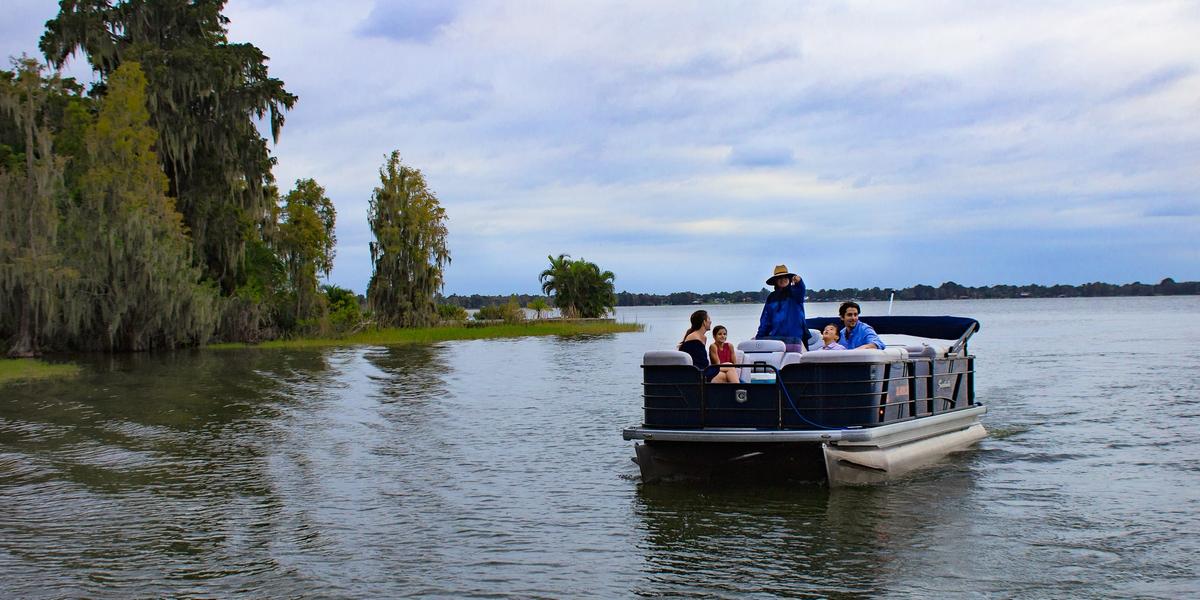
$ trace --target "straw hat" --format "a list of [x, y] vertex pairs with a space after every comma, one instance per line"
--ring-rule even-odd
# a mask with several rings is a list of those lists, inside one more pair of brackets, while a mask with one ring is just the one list
[[775, 266], [773, 275], [766, 280], [767, 285], [774, 285], [774, 282], [777, 278], [786, 276], [790, 278], [796, 275], [790, 272], [786, 266], [786, 265], [781, 264]]

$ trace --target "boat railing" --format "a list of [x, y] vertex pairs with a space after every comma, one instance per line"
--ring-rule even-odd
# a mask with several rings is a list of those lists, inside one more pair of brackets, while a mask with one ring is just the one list
[[[643, 382], [643, 395], [647, 426], [719, 427], [749, 427], [789, 429], [867, 427], [923, 417], [968, 407], [973, 404], [974, 356], [943, 359], [911, 359], [872, 365], [841, 363], [779, 367], [763, 362], [723, 364], [724, 368], [745, 368], [774, 374], [774, 382], [711, 383], [703, 381], [702, 372], [694, 366], [680, 365], [667, 368], [690, 370], [668, 380], [651, 380], [648, 376]], [[681, 375], [695, 371], [694, 378]], [[940, 370], [934, 363], [945, 365]]]

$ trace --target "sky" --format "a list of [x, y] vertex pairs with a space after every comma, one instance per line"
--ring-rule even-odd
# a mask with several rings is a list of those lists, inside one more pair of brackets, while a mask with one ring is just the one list
[[[616, 289], [638, 292], [757, 290], [780, 262], [804, 277], [809, 288], [902, 287], [951, 281], [966, 285], [1200, 280], [1200, 2], [1152, 1], [813, 2], [313, 1], [231, 0], [225, 7], [231, 41], [254, 43], [270, 57], [269, 71], [299, 98], [273, 151], [280, 190], [290, 190], [298, 178], [315, 178], [337, 207], [337, 256], [329, 282], [363, 292], [371, 274], [367, 209], [387, 154], [398, 149], [405, 164], [420, 169], [448, 214], [450, 262], [444, 294], [536, 293], [550, 254], [584, 258], [616, 273]], [[0, 31], [0, 53], [35, 55], [44, 22], [58, 13], [56, 1], [6, 0]], [[77, 58], [67, 73], [87, 77], [86, 63]]]

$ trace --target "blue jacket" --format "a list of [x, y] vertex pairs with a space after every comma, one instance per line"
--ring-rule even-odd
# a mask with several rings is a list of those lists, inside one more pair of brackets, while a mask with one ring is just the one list
[[784, 338], [785, 343], [803, 343], [807, 340], [808, 332], [805, 322], [804, 300], [806, 291], [804, 281], [799, 282], [781, 290], [775, 290], [769, 295], [762, 312], [756, 338]]

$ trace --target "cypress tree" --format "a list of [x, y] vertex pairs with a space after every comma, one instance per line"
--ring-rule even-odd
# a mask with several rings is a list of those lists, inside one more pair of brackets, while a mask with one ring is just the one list
[[301, 179], [296, 182], [296, 188], [285, 196], [278, 233], [278, 245], [287, 269], [289, 281], [294, 297], [294, 319], [299, 320], [315, 316], [321, 307], [322, 296], [318, 287], [317, 273], [322, 272], [327, 276], [332, 268], [336, 243], [335, 231], [336, 211], [332, 202], [325, 194], [325, 190], [312, 179]]
[[49, 62], [58, 67], [79, 50], [105, 83], [125, 61], [140, 62], [150, 83], [147, 103], [153, 127], [157, 130], [159, 159], [193, 240], [195, 259], [229, 296], [246, 280], [246, 244], [257, 242], [255, 224], [272, 215], [272, 159], [265, 140], [259, 133], [254, 119], [266, 119], [276, 142], [284, 122], [284, 114], [296, 101], [279, 80], [269, 76], [264, 53], [252, 44], [227, 41], [228, 18], [221, 13], [225, 0], [61, 0], [59, 14], [49, 21], [39, 45]]
[[44, 122], [44, 114], [49, 98], [60, 84], [57, 75], [44, 82], [41, 74], [42, 68], [35, 60], [24, 58], [16, 62], [17, 69], [13, 77], [0, 80], [0, 111], [13, 121], [23, 136], [23, 156], [14, 156], [9, 165], [0, 164], [0, 333], [9, 332], [11, 340], [7, 353], [9, 357], [28, 357], [40, 354], [44, 342], [53, 334], [62, 287], [75, 275], [64, 265], [56, 247], [60, 219], [58, 205], [65, 199], [64, 172], [66, 159], [55, 155], [50, 127]]
[[386, 326], [426, 326], [435, 322], [437, 317], [435, 295], [443, 286], [443, 269], [451, 261], [446, 242], [447, 232], [445, 212], [434, 193], [429, 190], [421, 171], [401, 164], [398, 151], [393, 151], [380, 172], [381, 185], [374, 190], [369, 207], [369, 224], [376, 241], [369, 244], [374, 269], [368, 286], [367, 303], [378, 324]]
[[173, 199], [167, 196], [168, 182], [153, 149], [157, 140], [146, 106], [146, 79], [137, 63], [126, 61], [110, 75], [97, 120], [85, 133], [86, 169], [80, 180], [78, 201], [67, 214], [66, 248], [69, 258], [81, 274], [73, 294], [66, 298], [64, 313], [72, 345], [88, 349], [141, 350], [204, 343], [214, 330], [217, 318], [217, 290], [200, 282], [202, 272], [192, 264], [192, 245]]

